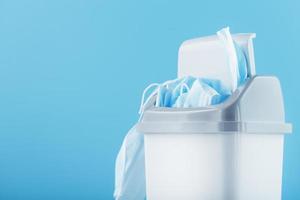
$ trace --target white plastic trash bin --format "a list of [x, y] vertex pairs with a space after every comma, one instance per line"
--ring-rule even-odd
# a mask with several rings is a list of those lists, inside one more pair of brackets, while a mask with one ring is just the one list
[[[285, 124], [283, 99], [279, 80], [275, 77], [269, 76], [256, 76], [252, 74], [246, 84], [235, 91], [233, 95], [222, 104], [201, 108], [182, 109], [174, 108], [161, 108], [151, 107], [146, 110], [138, 126], [138, 130], [144, 134], [146, 182], [147, 200], [281, 200], [284, 133], [291, 133], [291, 124]], [[196, 75], [193, 73], [184, 75]]]

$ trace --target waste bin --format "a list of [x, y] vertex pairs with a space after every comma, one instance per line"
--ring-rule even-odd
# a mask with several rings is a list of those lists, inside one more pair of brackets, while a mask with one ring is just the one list
[[[285, 133], [291, 132], [291, 125], [285, 122], [283, 98], [279, 81], [276, 77], [268, 76], [256, 76], [253, 63], [248, 70], [252, 73], [245, 85], [240, 87], [223, 103], [211, 106], [198, 108], [160, 108], [151, 106], [145, 111], [137, 128], [144, 134], [146, 183], [147, 200], [281, 200], [281, 195], [284, 137]], [[198, 70], [179, 69], [179, 75], [195, 75]], [[196, 48], [189, 48], [187, 52], [190, 56]], [[246, 57], [250, 63], [249, 52]], [[244, 46], [249, 48], [249, 43]], [[179, 64], [179, 68], [185, 66]]]

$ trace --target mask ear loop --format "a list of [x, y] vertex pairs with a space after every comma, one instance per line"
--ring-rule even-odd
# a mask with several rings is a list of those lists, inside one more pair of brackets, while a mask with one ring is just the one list
[[186, 81], [187, 77], [186, 77], [184, 78], [180, 81], [180, 84], [179, 82], [175, 88], [174, 88], [173, 92], [175, 92], [180, 88], [181, 88], [184, 83], [187, 89], [189, 89], [188, 85], [185, 83], [183, 82]]
[[165, 86], [168, 90], [169, 88], [169, 84], [173, 83], [179, 80], [176, 79], [174, 80], [169, 80], [163, 83], [162, 86]]
[[160, 100], [161, 92], [158, 92], [164, 87], [161, 85], [159, 86], [158, 86], [157, 90], [157, 94], [155, 103], [155, 107], [159, 107], [160, 103]]
[[177, 99], [183, 94], [183, 90], [186, 89], [188, 93], [190, 90], [189, 86], [185, 83], [180, 84], [182, 85], [177, 85], [177, 86], [174, 90], [174, 92], [176, 88], [176, 91], [179, 87], [180, 88], [179, 95], [177, 98]]
[[[161, 86], [166, 86], [166, 88], [168, 88], [170, 83], [176, 82], [178, 80], [169, 80], [162, 84], [157, 83], [153, 83], [151, 84], [146, 88], [145, 88], [143, 93], [141, 102], [139, 112], [140, 115], [143, 111], [144, 105], [146, 105], [150, 100], [153, 96], [159, 89], [158, 87]], [[149, 96], [145, 102], [144, 102], [146, 94], [152, 87], [156, 87], [156, 88]], [[158, 106], [157, 102], [156, 105], [157, 106]]]
[[[143, 92], [141, 101], [140, 105], [139, 114], [143, 114], [142, 113], [144, 109], [144, 105], [148, 103], [148, 102], [151, 98], [157, 91], [157, 87], [161, 84], [155, 83], [153, 83], [151, 84], [145, 88]], [[149, 96], [146, 101], [147, 102], [144, 102], [146, 94], [151, 88], [152, 88], [154, 87], [156, 88]]]

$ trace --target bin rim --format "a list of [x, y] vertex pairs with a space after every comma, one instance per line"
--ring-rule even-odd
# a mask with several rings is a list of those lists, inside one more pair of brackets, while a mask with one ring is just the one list
[[147, 122], [139, 123], [137, 126], [137, 130], [145, 134], [154, 133], [158, 133], [156, 134], [163, 133], [200, 133], [198, 134], [205, 133], [223, 134], [226, 133], [247, 133], [256, 134], [254, 133], [263, 134], [288, 134], [292, 132], [292, 123], [272, 122], [252, 122], [230, 121], [217, 122], [201, 121], [196, 122]]

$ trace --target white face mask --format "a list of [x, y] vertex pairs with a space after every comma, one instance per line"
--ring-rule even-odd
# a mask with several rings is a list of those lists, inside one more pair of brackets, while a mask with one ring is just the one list
[[213, 97], [219, 95], [218, 92], [211, 87], [205, 83], [204, 84], [201, 80], [197, 79], [198, 80], [195, 80], [189, 92], [187, 93], [184, 104], [183, 105], [184, 108], [203, 107], [211, 105]]
[[228, 61], [228, 65], [230, 72], [230, 76], [231, 83], [227, 86], [229, 86], [228, 90], [232, 92], [234, 92], [240, 84], [244, 83], [244, 81], [247, 77], [247, 65], [246, 58], [242, 50], [234, 41], [230, 33], [229, 28], [230, 27], [226, 27], [217, 32], [217, 34], [224, 46], [224, 48], [227, 53]]

